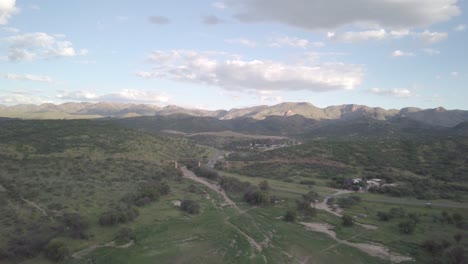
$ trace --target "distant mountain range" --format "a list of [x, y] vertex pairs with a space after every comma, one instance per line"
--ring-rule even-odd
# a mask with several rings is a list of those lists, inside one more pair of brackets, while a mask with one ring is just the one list
[[8, 106], [0, 105], [0, 117], [35, 119], [56, 119], [101, 118], [107, 117], [118, 118], [124, 118], [148, 116], [162, 116], [181, 115], [199, 117], [208, 117], [220, 120], [250, 119], [257, 120], [266, 120], [272, 117], [285, 117], [298, 116], [307, 119], [305, 122], [311, 125], [316, 121], [324, 122], [345, 121], [368, 119], [385, 121], [401, 118], [415, 121], [432, 126], [453, 127], [468, 121], [468, 111], [460, 110], [447, 110], [441, 107], [433, 109], [423, 109], [411, 107], [398, 110], [394, 109], [387, 110], [382, 108], [351, 104], [345, 105], [331, 106], [324, 108], [320, 108], [308, 103], [283, 103], [272, 106], [264, 105], [246, 108], [237, 108], [229, 110], [218, 110], [214, 111], [195, 109], [189, 109], [171, 105], [164, 107], [159, 107], [152, 105], [103, 102], [95, 103], [70, 103], [60, 104], [22, 105]]

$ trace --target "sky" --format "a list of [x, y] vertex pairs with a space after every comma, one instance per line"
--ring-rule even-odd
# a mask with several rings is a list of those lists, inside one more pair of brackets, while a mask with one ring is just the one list
[[468, 18], [465, 12], [468, 8], [468, 0], [200, 0], [136, 0], [0, 0], [0, 104], [8, 105], [74, 102], [119, 102], [178, 106], [207, 109], [227, 109], [260, 105], [271, 105], [283, 102], [307, 102], [320, 107], [345, 104], [359, 104], [390, 109], [410, 106], [426, 108], [468, 109]]

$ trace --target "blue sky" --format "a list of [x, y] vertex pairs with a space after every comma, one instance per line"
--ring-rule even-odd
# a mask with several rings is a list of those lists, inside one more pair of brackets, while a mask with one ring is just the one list
[[0, 104], [45, 103], [59, 103], [71, 101], [108, 101], [170, 105], [211, 109], [242, 107], [263, 104], [274, 104], [287, 101], [305, 101], [321, 107], [350, 103], [393, 108], [412, 106], [427, 108], [443, 106], [449, 109], [468, 109], [468, 86], [468, 20], [464, 12], [468, 6], [465, 0], [354, 0], [249, 0], [147, 1], [75, 0], [60, 1], [44, 0], [0, 0]]

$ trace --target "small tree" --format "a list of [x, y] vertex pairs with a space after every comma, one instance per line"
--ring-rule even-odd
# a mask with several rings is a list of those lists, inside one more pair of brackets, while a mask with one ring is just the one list
[[284, 216], [284, 220], [288, 222], [294, 222], [296, 218], [297, 214], [296, 216], [296, 211], [290, 209], [288, 210], [287, 210]]
[[263, 191], [269, 191], [270, 189], [268, 181], [264, 180], [265, 181], [261, 181], [259, 184], [259, 188]]
[[460, 233], [456, 233], [458, 234], [453, 235], [453, 237], [456, 243], [459, 244], [461, 241], [463, 237], [464, 236]]
[[133, 229], [132, 229], [128, 227], [124, 227], [120, 228], [115, 238], [117, 242], [124, 243], [126, 243], [132, 240], [135, 240], [135, 235]]
[[342, 216], [342, 225], [347, 227], [352, 226], [354, 222], [353, 218], [349, 215], [346, 215], [346, 214]]
[[468, 263], [467, 262], [467, 258], [465, 254], [465, 250], [460, 246], [456, 246], [449, 250], [447, 253], [448, 256], [450, 261], [449, 263], [458, 264]]
[[47, 245], [45, 249], [45, 254], [47, 258], [55, 262], [58, 262], [63, 260], [67, 258], [69, 254], [69, 250], [65, 243], [61, 241], [55, 240], [51, 240]]
[[65, 213], [63, 217], [63, 222], [66, 228], [70, 230], [70, 234], [73, 238], [77, 238], [84, 239], [88, 237], [87, 231], [89, 226], [88, 220], [84, 218], [84, 217], [77, 213]]
[[412, 234], [414, 232], [416, 225], [416, 223], [414, 221], [410, 220], [405, 220], [407, 221], [400, 222], [398, 225], [399, 228], [401, 233], [406, 234]]
[[199, 204], [195, 201], [188, 199], [186, 199], [181, 202], [181, 210], [182, 210], [190, 214], [198, 214], [199, 212], [199, 208], [200, 208]]
[[313, 203], [315, 209], [316, 201], [318, 200], [319, 196], [317, 192], [313, 191], [309, 191], [307, 194], [303, 195], [303, 200], [306, 201], [310, 204], [311, 203]]

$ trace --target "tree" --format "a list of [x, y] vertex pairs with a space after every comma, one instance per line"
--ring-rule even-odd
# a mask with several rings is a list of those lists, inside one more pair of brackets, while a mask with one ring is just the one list
[[181, 210], [182, 210], [190, 214], [198, 214], [199, 212], [199, 208], [200, 208], [199, 204], [195, 201], [188, 199], [186, 199], [181, 202]]
[[77, 213], [65, 213], [63, 217], [63, 222], [65, 226], [70, 232], [71, 237], [75, 238], [84, 239], [88, 237], [87, 231], [89, 226], [88, 220], [84, 218], [84, 217]]
[[448, 263], [455, 264], [460, 264], [467, 263], [467, 258], [465, 254], [465, 250], [460, 246], [456, 246], [448, 251], [447, 254], [450, 262]]
[[135, 240], [135, 235], [133, 229], [132, 229], [128, 227], [124, 227], [120, 228], [115, 238], [116, 241], [122, 243], [126, 243], [132, 240]]
[[67, 258], [69, 254], [69, 250], [65, 243], [61, 241], [55, 240], [51, 240], [47, 245], [45, 249], [45, 254], [47, 258], [55, 262], [58, 262], [63, 260]]
[[457, 244], [459, 244], [463, 237], [464, 236], [460, 233], [456, 233], [458, 234], [453, 235], [453, 237]]
[[392, 217], [392, 215], [386, 212], [384, 212], [378, 211], [377, 213], [377, 217], [378, 217], [380, 221], [389, 221]]
[[404, 234], [412, 234], [414, 232], [416, 224], [414, 221], [410, 220], [405, 220], [407, 221], [400, 222], [398, 225], [400, 232]]
[[259, 183], [259, 188], [263, 191], [269, 191], [270, 189], [268, 181], [264, 180]]
[[252, 205], [257, 205], [268, 204], [270, 199], [268, 193], [264, 191], [262, 191], [255, 187], [256, 188], [249, 188], [244, 194], [244, 200], [248, 203]]
[[342, 225], [347, 227], [352, 226], [354, 222], [353, 218], [349, 215], [346, 215], [346, 214], [342, 216]]
[[288, 222], [294, 222], [296, 218], [297, 214], [296, 216], [296, 211], [290, 209], [288, 210], [287, 210], [284, 216], [284, 220]]
[[316, 202], [319, 198], [319, 196], [317, 192], [313, 191], [309, 191], [308, 193], [303, 195], [303, 200], [308, 202], [309, 204], [312, 203], [314, 204], [314, 209], [315, 207]]

